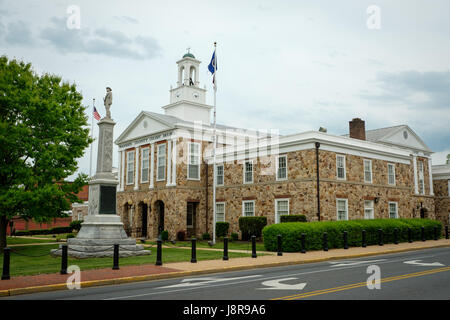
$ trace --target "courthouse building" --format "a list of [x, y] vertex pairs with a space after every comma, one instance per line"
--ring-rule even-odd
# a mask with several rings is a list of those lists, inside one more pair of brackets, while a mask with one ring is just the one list
[[[217, 125], [216, 178], [216, 220], [230, 222], [230, 232], [239, 232], [238, 219], [242, 216], [266, 216], [269, 224], [278, 223], [281, 215], [305, 214], [308, 221], [422, 217], [436, 218], [435, 200], [430, 149], [408, 125], [365, 131], [365, 121], [357, 118], [349, 122], [349, 134], [344, 136], [329, 134], [325, 130], [311, 131], [288, 135]], [[184, 231], [189, 236], [199, 236], [207, 232], [212, 234], [213, 214], [213, 126], [211, 122], [212, 106], [206, 104], [206, 90], [200, 87], [199, 77], [200, 63], [190, 52], [177, 61], [178, 79], [176, 88], [171, 88], [169, 104], [162, 107], [163, 113], [142, 111], [115, 142], [119, 148], [119, 183], [117, 195], [118, 210], [126, 229], [135, 237], [155, 238], [161, 230], [168, 230], [170, 239], [174, 239], [178, 231]], [[438, 218], [448, 225], [448, 215], [439, 214]]]

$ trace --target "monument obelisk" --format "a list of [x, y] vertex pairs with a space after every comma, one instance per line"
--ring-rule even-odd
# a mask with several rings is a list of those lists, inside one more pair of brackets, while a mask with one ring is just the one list
[[[113, 254], [113, 244], [120, 244], [119, 251], [121, 257], [150, 254], [150, 251], [144, 249], [143, 245], [137, 245], [135, 239], [128, 238], [126, 234], [120, 217], [116, 211], [116, 190], [119, 182], [112, 172], [113, 142], [113, 130], [116, 123], [112, 120], [110, 110], [112, 102], [112, 92], [111, 88], [107, 87], [107, 92], [104, 99], [104, 103], [106, 110], [106, 116], [98, 122], [99, 130], [97, 165], [96, 173], [91, 179], [89, 183], [89, 197], [88, 214], [85, 218], [78, 233], [76, 238], [71, 238], [67, 240], [69, 256], [78, 258], [97, 257], [111, 257]], [[54, 250], [52, 253], [60, 256], [61, 250]]]

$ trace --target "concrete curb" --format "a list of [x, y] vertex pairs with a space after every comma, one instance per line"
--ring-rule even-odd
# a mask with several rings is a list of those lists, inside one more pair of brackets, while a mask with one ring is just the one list
[[[356, 254], [330, 256], [323, 258], [317, 258], [306, 260], [298, 260], [260, 264], [256, 264], [236, 266], [222, 267], [213, 269], [190, 271], [184, 271], [138, 276], [110, 279], [80, 282], [81, 288], [93, 287], [98, 286], [124, 284], [134, 282], [157, 280], [167, 279], [188, 276], [246, 270], [260, 268], [265, 268], [286, 266], [299, 264], [314, 263], [332, 260], [337, 260], [362, 257], [386, 254], [437, 248], [450, 247], [450, 243], [433, 246], [397, 249], [380, 251], [375, 251]], [[43, 292], [62, 290], [67, 289], [66, 283], [62, 283], [58, 284], [55, 284], [40, 286], [1, 290], [0, 291], [0, 297]]]

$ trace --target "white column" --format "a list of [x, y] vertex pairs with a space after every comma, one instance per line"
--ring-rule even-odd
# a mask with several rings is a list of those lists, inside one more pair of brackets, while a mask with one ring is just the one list
[[176, 176], [177, 158], [177, 143], [176, 139], [173, 139], [172, 142], [172, 183], [171, 183], [174, 187], [176, 184]]
[[135, 183], [134, 190], [138, 190], [139, 186], [139, 180], [138, 182], [139, 174], [139, 167], [140, 162], [139, 157], [139, 152], [140, 148], [138, 147], [136, 147], [135, 158]]
[[419, 193], [418, 184], [418, 180], [417, 163], [417, 156], [415, 155], [413, 155], [413, 160], [414, 178], [414, 193], [417, 194]]
[[121, 151], [118, 151], [118, 181], [119, 179], [118, 191], [122, 191], [122, 180], [121, 170], [122, 164]]
[[166, 186], [170, 186], [171, 184], [171, 175], [172, 169], [171, 171], [172, 147], [172, 141], [170, 140], [168, 140], [167, 147], [167, 175], [166, 179], [167, 181]]
[[150, 159], [150, 180], [149, 187], [151, 190], [154, 186], [154, 143], [151, 144]]
[[125, 164], [125, 156], [126, 152], [127, 151], [123, 150], [121, 152], [121, 171], [119, 171], [119, 173], [121, 176], [120, 183], [121, 181], [120, 187], [121, 191], [125, 190], [124, 189], [125, 181], [126, 174], [125, 176], [126, 169]]
[[432, 160], [430, 156], [428, 159], [428, 163], [429, 179], [430, 191], [430, 195], [433, 196], [434, 194], [433, 186], [432, 169]]

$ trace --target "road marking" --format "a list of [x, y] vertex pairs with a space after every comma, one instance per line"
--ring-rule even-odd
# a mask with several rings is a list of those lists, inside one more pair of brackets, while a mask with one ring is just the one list
[[[351, 284], [338, 287], [307, 292], [301, 294], [293, 295], [282, 297], [271, 299], [274, 300], [290, 300], [301, 299], [319, 295], [357, 288], [366, 286], [367, 284], [365, 281], [360, 283]], [[379, 280], [377, 283], [382, 283], [411, 278], [416, 277], [428, 275], [441, 272], [450, 271], [450, 267], [445, 267], [443, 268], [435, 269], [419, 272], [408, 274], [390, 277]]]
[[[116, 300], [134, 298], [146, 296], [167, 294], [170, 293], [177, 293], [194, 290], [203, 289], [200, 287], [190, 287], [184, 288], [162, 291], [158, 291], [147, 293], [124, 296], [113, 297], [109, 298], [103, 298], [103, 300]], [[340, 267], [335, 269], [331, 268], [302, 272], [297, 272], [286, 275], [290, 276], [303, 276], [308, 274], [312, 274], [330, 272], [335, 272], [340, 270], [352, 269], [359, 266], [349, 266], [345, 267]], [[240, 281], [234, 282], [224, 282], [207, 286], [209, 288], [224, 286], [237, 285], [250, 282], [259, 281], [261, 279], [251, 279], [249, 280]], [[448, 256], [448, 252], [444, 252], [431, 255], [420, 255], [415, 258], [428, 258], [438, 256]], [[401, 253], [395, 253], [385, 254], [390, 256], [407, 255], [414, 255], [418, 252], [403, 252]], [[400, 262], [403, 262], [405, 258], [404, 257], [400, 259], [390, 260], [378, 263], [381, 264], [388, 264]], [[266, 279], [274, 279], [279, 278], [279, 275], [275, 276], [264, 277]], [[269, 267], [263, 269], [269, 269], [286, 268], [286, 266], [281, 267]], [[150, 281], [151, 283], [168, 281], [166, 279], [162, 280]], [[312, 265], [320, 264], [321, 266], [323, 262], [319, 263], [313, 263]], [[308, 266], [308, 264], [304, 264], [303, 266]], [[154, 288], [146, 288], [152, 290]], [[133, 288], [128, 290], [134, 290]]]
[[261, 277], [261, 275], [252, 275], [248, 276], [237, 277], [227, 278], [210, 277], [194, 278], [184, 279], [178, 284], [160, 287], [154, 288], [156, 289], [173, 288], [188, 287], [205, 285], [212, 284], [218, 282], [237, 280], [247, 279], [250, 278]]
[[380, 260], [362, 261], [355, 261], [339, 262], [335, 261], [331, 262], [328, 263], [333, 264], [331, 267], [332, 267], [351, 266], [356, 265], [367, 263], [371, 263], [376, 262], [386, 261], [388, 259], [378, 259]]
[[303, 283], [293, 284], [294, 285], [279, 283], [283, 281], [295, 280], [299, 278], [292, 277], [291, 278], [287, 278], [271, 280], [262, 282], [262, 285], [268, 286], [270, 288], [256, 288], [259, 290], [301, 290], [305, 287], [307, 283]]
[[430, 263], [419, 262], [423, 260], [412, 260], [410, 261], [406, 261], [403, 263], [408, 264], [422, 266], [444, 266], [444, 265], [438, 262]]

